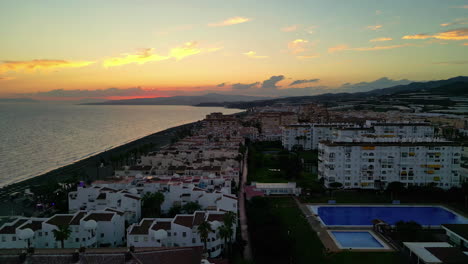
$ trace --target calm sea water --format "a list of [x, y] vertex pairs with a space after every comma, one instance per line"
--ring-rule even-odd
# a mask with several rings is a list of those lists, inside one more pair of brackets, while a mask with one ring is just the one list
[[213, 112], [221, 112], [228, 114], [237, 112], [241, 110], [212, 107], [166, 106], [103, 106], [60, 104], [30, 103], [15, 104], [9, 103], [0, 103], [0, 186], [12, 183], [29, 178], [84, 158], [91, 155], [165, 129], [203, 119], [206, 114]]

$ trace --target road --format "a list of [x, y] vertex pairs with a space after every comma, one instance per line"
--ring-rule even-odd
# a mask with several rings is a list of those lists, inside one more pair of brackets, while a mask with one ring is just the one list
[[246, 242], [244, 249], [244, 260], [252, 260], [252, 253], [251, 246], [249, 238], [248, 230], [247, 219], [245, 204], [245, 185], [247, 181], [248, 170], [247, 161], [248, 154], [248, 150], [247, 150], [244, 157], [243, 164], [242, 176], [239, 184], [240, 188], [238, 199], [239, 207], [239, 215], [241, 231], [241, 235], [242, 239]]

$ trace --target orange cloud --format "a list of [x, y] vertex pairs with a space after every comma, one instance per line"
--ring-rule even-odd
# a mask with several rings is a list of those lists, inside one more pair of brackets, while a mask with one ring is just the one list
[[369, 40], [371, 42], [379, 42], [390, 41], [393, 39], [389, 37], [380, 37], [382, 38], [377, 38]]
[[124, 65], [133, 63], [140, 64], [140, 65], [148, 62], [165, 60], [171, 58], [168, 56], [163, 56], [156, 54], [154, 54], [154, 49], [152, 48], [145, 48], [147, 49], [142, 49], [137, 52], [138, 53], [133, 54], [125, 53], [122, 57], [118, 57], [110, 58], [104, 60], [103, 65], [105, 67], [111, 67]]
[[468, 28], [461, 28], [463, 29], [458, 29], [450, 30], [443, 32], [437, 33], [433, 35], [424, 34], [408, 35], [402, 37], [402, 39], [428, 39], [430, 38], [448, 40], [467, 40], [468, 38]]
[[51, 70], [61, 68], [75, 68], [84, 67], [96, 63], [92, 61], [74, 61], [56, 60], [52, 60], [40, 59], [42, 60], [20, 61], [6, 61], [0, 65], [0, 73], [12, 71], [18, 72], [19, 71], [23, 71], [32, 72], [38, 70]]
[[464, 43], [461, 45], [465, 46], [468, 46], [468, 43]]
[[213, 27], [227, 26], [244, 23], [252, 20], [249, 18], [238, 16], [235, 17], [233, 17], [220, 22], [208, 24], [208, 26]]
[[4, 81], [16, 79], [14, 77], [4, 76], [0, 76], [0, 81]]
[[302, 39], [297, 39], [288, 43], [288, 49], [294, 54], [300, 53], [306, 51], [309, 41]]
[[186, 42], [181, 46], [169, 49], [169, 54], [165, 56], [163, 55], [155, 54], [153, 48], [140, 49], [137, 53], [133, 54], [126, 53], [121, 57], [117, 57], [105, 59], [103, 63], [103, 67], [111, 67], [118, 66], [135, 63], [138, 64], [144, 64], [150, 62], [167, 60], [173, 58], [177, 60], [180, 60], [186, 57], [202, 53], [212, 52], [221, 49], [221, 47], [207, 48], [199, 48], [197, 42], [191, 41], [193, 42]]
[[376, 31], [374, 30], [378, 30], [382, 28], [384, 26], [382, 25], [371, 25], [366, 27], [369, 29], [372, 30]]
[[340, 45], [339, 45], [332, 47], [328, 48], [328, 52], [331, 53], [337, 52], [349, 49], [349, 46], [344, 44]]
[[253, 51], [250, 51], [242, 54], [245, 55], [251, 58], [259, 59], [268, 58], [269, 56], [256, 55], [257, 53]]
[[297, 30], [298, 30], [299, 26], [300, 25], [290, 25], [292, 26], [288, 26], [281, 28], [281, 31], [286, 32], [293, 32]]

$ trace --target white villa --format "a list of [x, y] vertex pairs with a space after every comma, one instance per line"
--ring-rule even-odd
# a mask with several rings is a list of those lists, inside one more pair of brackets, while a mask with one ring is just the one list
[[97, 247], [111, 247], [122, 246], [125, 242], [125, 228], [124, 213], [113, 209], [106, 209], [99, 211], [91, 211], [89, 212], [79, 211], [73, 214], [58, 214], [48, 218], [20, 218], [10, 223], [6, 223], [0, 227], [0, 248], [27, 248], [29, 246], [36, 248], [61, 248], [61, 242], [56, 240], [52, 230], [57, 230], [59, 226], [65, 225], [69, 227], [71, 233], [68, 239], [64, 241], [64, 248]]
[[[197, 228], [203, 221], [208, 221], [215, 232], [210, 233], [208, 238], [207, 247], [211, 257], [215, 257], [220, 254], [224, 245], [224, 241], [219, 236], [217, 229], [222, 225], [224, 214], [223, 212], [211, 212], [198, 211], [193, 214], [182, 215], [178, 215], [173, 218], [148, 218], [142, 219], [140, 223], [131, 225], [127, 230], [127, 246], [142, 247], [180, 247], [201, 246], [205, 245], [198, 234]], [[236, 239], [234, 235], [232, 239]]]

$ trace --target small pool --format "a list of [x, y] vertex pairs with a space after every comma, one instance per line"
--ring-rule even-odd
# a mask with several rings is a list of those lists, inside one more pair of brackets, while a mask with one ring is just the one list
[[374, 219], [380, 219], [392, 225], [396, 224], [399, 221], [415, 221], [424, 226], [439, 226], [443, 224], [468, 224], [468, 219], [440, 206], [312, 206], [311, 209], [314, 213], [318, 215], [323, 224], [329, 226], [371, 226]]
[[330, 231], [331, 236], [337, 245], [340, 249], [387, 249], [389, 248], [369, 231]]

